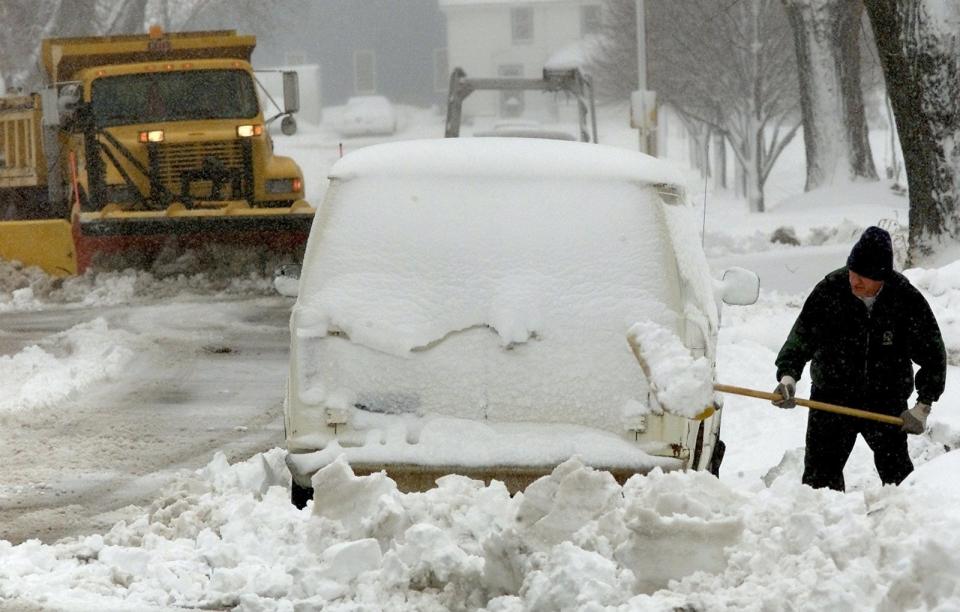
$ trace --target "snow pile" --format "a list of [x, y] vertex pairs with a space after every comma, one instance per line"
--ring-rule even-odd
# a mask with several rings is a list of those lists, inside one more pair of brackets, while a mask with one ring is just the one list
[[801, 609], [881, 610], [954, 608], [960, 604], [960, 490], [954, 476], [960, 465], [960, 452], [947, 453], [923, 466], [900, 487], [878, 487], [847, 495], [800, 486], [792, 475], [751, 493], [736, 492], [707, 473], [651, 473], [620, 486], [609, 476], [571, 459], [512, 499], [500, 482], [487, 485], [458, 476], [444, 476], [430, 492], [404, 494], [382, 473], [356, 478], [345, 461], [334, 462], [317, 475], [318, 499], [301, 512], [289, 504], [282, 450], [277, 449], [230, 466], [220, 454], [208, 466], [167, 490], [139, 520], [115, 525], [109, 532], [46, 546], [32, 540], [16, 546], [0, 541], [0, 598], [64, 609], [227, 608], [250, 611], [303, 609], [350, 610], [367, 606], [395, 610], [467, 610], [508, 611], [577, 609], [598, 605], [610, 610], [708, 609], [712, 610], [783, 609], [802, 601]]
[[53, 305], [106, 306], [167, 298], [186, 294], [219, 296], [242, 295], [270, 295], [274, 293], [272, 276], [258, 273], [248, 273], [235, 276], [214, 271], [206, 272], [179, 273], [163, 276], [153, 272], [128, 268], [121, 271], [91, 271], [81, 276], [62, 278], [51, 277], [38, 268], [24, 266], [19, 263], [0, 260], [0, 312], [39, 310]]
[[[731, 234], [727, 231], [707, 231], [705, 235], [704, 249], [708, 256], [715, 257], [730, 254], [756, 253], [772, 250], [790, 249], [791, 245], [775, 242], [772, 237], [780, 227], [796, 237], [801, 246], [842, 245], [853, 245], [866, 227], [845, 218], [837, 224], [829, 226], [814, 226], [806, 229], [805, 233], [797, 234], [794, 225], [787, 224], [771, 230], [756, 230], [752, 233], [740, 236]], [[843, 262], [838, 262], [838, 268]]]
[[913, 269], [903, 272], [912, 284], [921, 290], [929, 303], [941, 329], [948, 355], [948, 362], [952, 365], [960, 365], [960, 261], [956, 261], [940, 268], [930, 269]]
[[669, 412], [690, 418], [697, 416], [712, 404], [713, 395], [711, 367], [706, 358], [702, 357], [694, 359], [689, 350], [674, 333], [651, 321], [635, 323], [629, 330], [627, 335], [630, 343], [637, 352], [638, 358], [644, 362], [651, 378], [651, 387], [660, 405]]
[[109, 328], [105, 320], [99, 318], [87, 323], [81, 324], [51, 337], [41, 345], [30, 346], [11, 356], [0, 356], [0, 414], [18, 412], [51, 405], [64, 400], [93, 385], [114, 378], [127, 366], [135, 354], [136, 336], [122, 330]]
[[[763, 215], [750, 214], [741, 200], [730, 200], [731, 194], [720, 191], [712, 194], [706, 202], [706, 214], [703, 219], [706, 253], [712, 257], [742, 253], [756, 253], [771, 250], [790, 250], [790, 246], [770, 242], [774, 232], [782, 227], [792, 232], [803, 247], [835, 244], [851, 247], [865, 228], [876, 224], [891, 232], [894, 238], [895, 253], [900, 264], [904, 253], [909, 200], [891, 188], [891, 181], [841, 182], [807, 192], [803, 192], [803, 163], [801, 146], [797, 160], [786, 156], [776, 165], [766, 189], [767, 200], [771, 205]], [[703, 214], [703, 180], [701, 176], [691, 187], [698, 214]], [[793, 184], [786, 189], [776, 184], [789, 175]], [[881, 142], [875, 142], [874, 147], [883, 146]], [[844, 264], [839, 259], [835, 268]]]

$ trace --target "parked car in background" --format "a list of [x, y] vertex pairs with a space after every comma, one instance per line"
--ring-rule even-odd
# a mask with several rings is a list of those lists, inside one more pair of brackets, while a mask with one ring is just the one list
[[659, 409], [653, 392], [631, 351], [626, 335], [634, 323], [648, 321], [667, 329], [696, 357], [704, 357], [713, 376], [721, 298], [744, 304], [756, 299], [757, 277], [748, 278], [740, 300], [712, 278], [697, 234], [698, 222], [681, 186], [681, 174], [669, 163], [633, 151], [593, 144], [531, 138], [452, 138], [389, 143], [362, 148], [341, 159], [330, 171], [330, 185], [309, 237], [291, 321], [291, 349], [284, 425], [294, 504], [307, 504], [317, 472], [344, 455], [356, 475], [385, 470], [403, 490], [429, 489], [442, 474], [457, 473], [484, 480], [498, 479], [517, 491], [576, 454], [584, 463], [612, 472], [619, 480], [654, 469], [715, 469], [721, 416], [717, 406], [692, 405], [692, 419]]
[[340, 121], [337, 128], [339, 133], [344, 136], [383, 135], [389, 135], [395, 133], [397, 126], [396, 112], [391, 102], [383, 96], [358, 96], [349, 98], [343, 109]]

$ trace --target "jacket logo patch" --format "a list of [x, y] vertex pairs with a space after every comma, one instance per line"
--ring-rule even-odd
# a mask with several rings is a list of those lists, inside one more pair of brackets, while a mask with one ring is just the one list
[[889, 346], [893, 345], [893, 331], [884, 331], [882, 338], [882, 346]]

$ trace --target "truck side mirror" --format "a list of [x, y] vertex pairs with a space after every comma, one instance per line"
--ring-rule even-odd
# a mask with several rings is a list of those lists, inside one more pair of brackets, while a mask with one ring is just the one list
[[298, 73], [294, 71], [283, 71], [282, 75], [283, 83], [284, 109], [285, 114], [295, 113], [299, 111], [300, 107]]
[[60, 87], [58, 95], [58, 109], [61, 114], [70, 115], [74, 113], [80, 105], [82, 101], [82, 89], [80, 84], [76, 83], [70, 83]]
[[759, 294], [759, 277], [752, 271], [738, 267], [733, 267], [724, 271], [723, 275], [718, 287], [721, 293], [721, 298], [724, 303], [730, 305], [752, 305], [757, 301]]

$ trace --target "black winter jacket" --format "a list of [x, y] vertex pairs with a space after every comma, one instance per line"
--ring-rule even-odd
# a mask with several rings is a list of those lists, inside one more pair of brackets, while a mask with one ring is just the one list
[[815, 395], [866, 407], [872, 404], [882, 406], [905, 402], [913, 391], [914, 383], [913, 363], [920, 365], [915, 378], [919, 401], [930, 404], [939, 398], [944, 389], [946, 372], [946, 355], [940, 329], [926, 300], [901, 274], [893, 272], [878, 295], [871, 311], [852, 293], [848, 277], [848, 269], [844, 267], [828, 274], [812, 291], [776, 359], [778, 381], [785, 374], [799, 380], [806, 361], [811, 361], [811, 375]]

